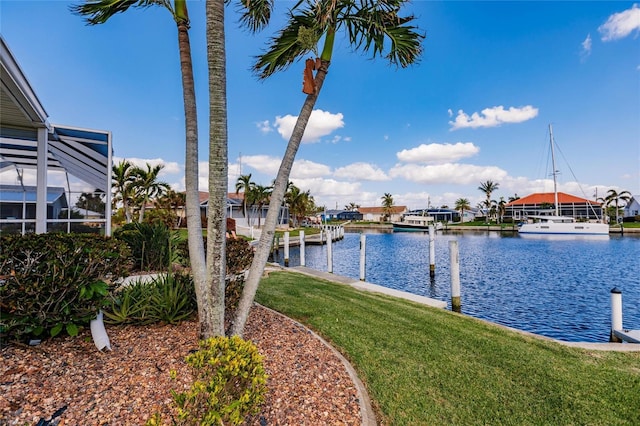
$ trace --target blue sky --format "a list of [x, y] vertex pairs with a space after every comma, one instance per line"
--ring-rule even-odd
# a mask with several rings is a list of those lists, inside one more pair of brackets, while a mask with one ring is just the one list
[[[416, 24], [426, 36], [421, 61], [408, 69], [398, 69], [381, 60], [353, 51], [344, 39], [338, 39], [329, 71], [290, 179], [303, 190], [309, 189], [319, 205], [338, 209], [352, 202], [364, 206], [379, 206], [384, 193], [392, 193], [396, 205], [419, 208], [454, 204], [456, 199], [466, 197], [474, 207], [485, 196], [477, 189], [481, 182], [492, 180], [501, 186], [493, 195], [494, 199], [551, 190], [548, 126], [551, 122], [558, 148], [559, 190], [593, 199], [612, 188], [640, 194], [640, 5], [623, 1], [512, 2], [414, 1], [407, 9], [417, 16]], [[115, 160], [125, 158], [138, 164], [163, 162], [166, 167], [162, 178], [178, 190], [184, 189], [184, 123], [176, 28], [167, 11], [161, 8], [133, 9], [93, 28], [68, 11], [69, 1], [0, 0], [0, 30], [48, 113], [51, 123], [112, 131]], [[284, 13], [293, 2], [278, 0], [271, 26], [256, 36], [240, 28], [234, 7], [226, 8], [230, 191], [239, 173], [251, 173], [255, 183], [268, 185], [275, 176], [291, 127], [302, 105], [302, 61], [262, 82], [249, 72], [255, 55], [261, 53], [266, 41], [284, 23]], [[208, 90], [203, 0], [190, 1], [191, 37], [198, 103], [201, 171], [201, 190], [206, 190], [208, 143]], [[1, 177], [7, 184], [13, 177]]]

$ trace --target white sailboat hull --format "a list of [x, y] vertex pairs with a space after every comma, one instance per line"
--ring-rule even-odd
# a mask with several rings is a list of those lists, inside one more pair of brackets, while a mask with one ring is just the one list
[[534, 234], [557, 235], [609, 235], [609, 224], [584, 222], [538, 222], [536, 223], [526, 223], [521, 225], [519, 229], [519, 234]]

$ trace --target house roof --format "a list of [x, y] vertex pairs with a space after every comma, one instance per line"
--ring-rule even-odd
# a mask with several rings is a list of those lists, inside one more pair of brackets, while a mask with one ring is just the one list
[[[553, 191], [548, 193], [534, 193], [524, 197], [520, 198], [509, 203], [505, 206], [536, 205], [545, 203], [554, 204], [555, 200]], [[558, 200], [559, 204], [583, 204], [600, 205], [600, 203], [583, 198], [560, 192], [558, 192]]]
[[[358, 211], [363, 214], [384, 214], [386, 210], [382, 207], [358, 207]], [[391, 214], [401, 214], [407, 210], [407, 206], [392, 206], [390, 210]]]

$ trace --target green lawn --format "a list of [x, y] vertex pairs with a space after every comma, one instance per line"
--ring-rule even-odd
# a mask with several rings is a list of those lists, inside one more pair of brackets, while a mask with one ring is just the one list
[[346, 286], [290, 272], [277, 272], [262, 281], [257, 296], [257, 301], [305, 324], [327, 339], [349, 359], [366, 385], [380, 422], [387, 425], [499, 425], [640, 425], [640, 352], [625, 353], [581, 350], [526, 336], [459, 314], [381, 295], [360, 292]]

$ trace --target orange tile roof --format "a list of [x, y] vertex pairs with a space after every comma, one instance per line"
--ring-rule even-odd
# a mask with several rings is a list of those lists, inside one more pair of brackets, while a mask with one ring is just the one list
[[[554, 193], [548, 192], [550, 193], [534, 193], [509, 203], [505, 206], [513, 206], [539, 204], [545, 203], [554, 204]], [[560, 192], [558, 192], [558, 202], [561, 204], [569, 204], [573, 203], [578, 204], [585, 204], [600, 205], [600, 203], [583, 198]]]
[[[227, 194], [227, 198], [231, 199], [242, 200], [244, 199], [244, 194], [245, 193], [241, 192], [237, 194], [234, 192], [230, 192]], [[199, 203], [201, 204], [209, 200], [209, 192], [203, 191], [199, 191]]]

